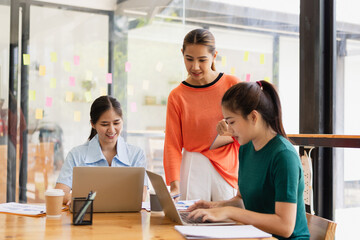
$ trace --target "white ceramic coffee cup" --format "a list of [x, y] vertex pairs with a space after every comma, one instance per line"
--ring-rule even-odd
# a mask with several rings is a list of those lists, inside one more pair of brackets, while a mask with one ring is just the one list
[[57, 218], [61, 216], [62, 207], [64, 194], [64, 191], [60, 189], [49, 189], [45, 192], [46, 208], [46, 216], [50, 218]]

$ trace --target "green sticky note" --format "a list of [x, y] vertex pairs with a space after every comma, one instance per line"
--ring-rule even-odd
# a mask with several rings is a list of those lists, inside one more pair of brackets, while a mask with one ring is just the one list
[[91, 102], [92, 101], [92, 97], [91, 92], [87, 91], [89, 92], [85, 92], [85, 96], [86, 102]]
[[31, 101], [35, 101], [36, 99], [36, 94], [35, 90], [29, 90], [29, 100]]
[[50, 81], [50, 88], [56, 88], [56, 78], [51, 78]]
[[264, 54], [260, 54], [260, 64], [264, 64], [265, 62], [265, 55]]
[[25, 65], [29, 65], [30, 63], [30, 55], [28, 54], [23, 54], [23, 64]]
[[248, 61], [249, 57], [249, 53], [247, 50], [244, 54], [244, 59], [243, 59], [245, 62]]
[[50, 56], [51, 54], [51, 62], [57, 62], [57, 53], [55, 52], [51, 52]]
[[69, 61], [65, 61], [64, 64], [64, 68], [66, 72], [70, 72], [70, 62]]

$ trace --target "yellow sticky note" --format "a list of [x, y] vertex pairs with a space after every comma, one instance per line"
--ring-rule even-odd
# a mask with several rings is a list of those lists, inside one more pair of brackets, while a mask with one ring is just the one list
[[51, 78], [50, 81], [50, 88], [56, 88], [56, 78]]
[[46, 72], [46, 67], [44, 65], [40, 65], [39, 68], [39, 75], [41, 76], [45, 76]]
[[93, 76], [93, 73], [91, 71], [87, 70], [86, 73], [85, 80], [92, 80]]
[[99, 65], [102, 69], [105, 65], [105, 59], [103, 58], [99, 58]]
[[92, 97], [91, 92], [87, 91], [89, 92], [85, 92], [85, 98], [87, 102], [91, 102], [92, 101]]
[[51, 58], [51, 62], [57, 62], [57, 53], [55, 52], [51, 52], [50, 56]]
[[36, 100], [36, 94], [35, 90], [29, 90], [29, 100], [32, 101]]
[[221, 60], [221, 62], [222, 66], [226, 66], [227, 61], [226, 56], [223, 56]]
[[79, 111], [74, 111], [74, 121], [76, 122], [80, 122], [81, 118], [81, 112]]
[[103, 87], [101, 87], [100, 90], [100, 95], [103, 96], [107, 95], [107, 89]]
[[70, 62], [69, 61], [65, 61], [64, 64], [64, 68], [66, 72], [70, 72]]
[[232, 67], [230, 71], [231, 75], [235, 75], [235, 67]]
[[38, 108], [37, 110], [36, 108], [36, 113], [35, 116], [36, 114], [35, 118], [38, 119], [43, 119], [43, 110]]
[[270, 78], [268, 77], [264, 77], [264, 80], [268, 82], [270, 82]]
[[264, 64], [265, 62], [265, 55], [264, 54], [260, 54], [260, 64]]
[[30, 55], [28, 54], [23, 54], [23, 64], [25, 65], [29, 65], [30, 63]]
[[72, 102], [73, 100], [74, 95], [73, 92], [68, 92], [70, 91], [66, 92], [66, 100], [65, 98], [66, 102]]
[[245, 51], [243, 60], [246, 61], [248, 61], [249, 57], [249, 52], [247, 51]]

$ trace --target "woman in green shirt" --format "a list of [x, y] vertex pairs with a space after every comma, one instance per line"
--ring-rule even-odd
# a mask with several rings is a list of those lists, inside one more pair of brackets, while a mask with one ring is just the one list
[[222, 99], [222, 109], [225, 122], [218, 125], [218, 131], [220, 135], [230, 133], [241, 145], [239, 152], [239, 175], [238, 180], [239, 190], [237, 196], [229, 200], [216, 202], [199, 201], [189, 208], [190, 213], [189, 218], [203, 217], [203, 221], [218, 221], [229, 219], [252, 225], [275, 236], [280, 239], [309, 239], [310, 235], [308, 230], [303, 197], [304, 185], [304, 177], [300, 159], [295, 149], [289, 141], [283, 128], [281, 106], [278, 94], [272, 84], [264, 81], [255, 82], [242, 82], [235, 85], [226, 92]]

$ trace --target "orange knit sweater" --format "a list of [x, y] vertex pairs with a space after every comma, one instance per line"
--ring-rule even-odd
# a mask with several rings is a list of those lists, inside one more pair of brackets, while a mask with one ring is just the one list
[[180, 179], [180, 169], [182, 157], [182, 149], [192, 152], [199, 152], [208, 158], [214, 167], [225, 180], [233, 187], [237, 189], [238, 167], [238, 156], [239, 144], [235, 142], [213, 150], [209, 150], [210, 147], [217, 135], [216, 127], [218, 122], [223, 118], [221, 107], [221, 100], [225, 92], [233, 85], [240, 81], [234, 76], [222, 74], [224, 75], [213, 85], [203, 88], [196, 88], [188, 86], [182, 83], [179, 86], [172, 90], [168, 98], [167, 109], [164, 152], [164, 166], [167, 184]]

